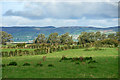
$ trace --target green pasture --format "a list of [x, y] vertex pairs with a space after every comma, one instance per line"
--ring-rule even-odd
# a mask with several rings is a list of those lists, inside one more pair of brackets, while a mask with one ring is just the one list
[[[10, 66], [2, 67], [2, 77], [5, 78], [117, 78], [118, 76], [118, 50], [115, 48], [105, 48], [101, 50], [97, 50], [95, 51], [92, 47], [90, 51], [86, 51], [83, 49], [71, 49], [64, 51], [50, 53], [42, 55], [34, 55], [22, 56], [8, 57], [4, 57], [2, 58], [2, 62], [3, 64], [7, 64], [10, 62], [15, 61], [19, 64], [16, 66]], [[72, 62], [69, 60], [64, 61], [60, 62], [59, 61], [63, 55], [69, 58], [78, 57], [82, 56], [83, 57], [93, 57], [93, 59], [97, 61], [97, 63], [93, 63], [89, 64], [87, 62], [83, 63], [84, 62], [79, 62], [79, 64], [76, 64], [76, 62]], [[30, 66], [22, 66], [22, 65], [27, 62], [31, 64]], [[43, 65], [44, 66], [36, 66], [36, 64], [40, 62], [40, 60]], [[43, 61], [42, 57], [45, 56], [46, 56], [46, 61]], [[51, 67], [48, 67], [49, 64], [53, 64], [55, 66]], [[10, 49], [3, 49], [3, 51], [8, 50]], [[13, 50], [15, 49], [11, 49], [9, 50]], [[33, 49], [28, 49], [31, 50]]]

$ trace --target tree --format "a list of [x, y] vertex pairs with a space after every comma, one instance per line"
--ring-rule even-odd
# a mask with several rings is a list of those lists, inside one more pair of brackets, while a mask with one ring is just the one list
[[78, 40], [78, 44], [84, 44], [89, 43], [93, 43], [97, 41], [103, 40], [107, 38], [106, 36], [107, 35], [103, 33], [102, 35], [101, 32], [97, 31], [96, 33], [92, 32], [82, 32], [80, 36], [79, 34]]
[[95, 40], [101, 40], [101, 32], [99, 31], [98, 30], [95, 34]]
[[66, 33], [60, 36], [60, 40], [61, 44], [66, 44], [70, 45], [73, 44], [72, 36], [69, 36], [69, 33]]
[[3, 31], [0, 31], [0, 35], [1, 41], [0, 40], [1, 44], [6, 45], [6, 42], [11, 42], [12, 40], [11, 39], [13, 38], [12, 35], [7, 33]]
[[113, 46], [118, 47], [118, 40], [112, 39], [104, 39], [106, 40], [102, 40], [101, 42], [104, 46], [106, 44], [109, 45], [115, 45]]
[[35, 39], [34, 43], [46, 43], [46, 39], [44, 34], [42, 34], [38, 35], [39, 36]]
[[59, 43], [60, 41], [58, 34], [59, 33], [51, 33], [48, 38], [47, 43], [56, 44], [54, 43]]
[[24, 48], [26, 44], [27, 43], [19, 43], [15, 46], [18, 47]]
[[87, 36], [89, 38], [88, 41], [91, 42], [95, 42], [95, 33], [93, 32], [89, 32]]
[[[86, 32], [82, 32], [80, 36], [79, 34], [78, 40], [78, 44], [83, 44], [91, 42], [90, 41], [90, 37], [89, 39], [90, 36], [91, 35]], [[92, 38], [91, 37], [91, 39], [92, 39]]]
[[107, 38], [106, 36], [107, 35], [103, 33], [101, 36], [101, 40], [103, 40]]
[[116, 38], [119, 42], [120, 40], [120, 32], [116, 32]]
[[115, 39], [116, 38], [114, 33], [112, 33], [108, 35], [108, 38], [111, 39]]

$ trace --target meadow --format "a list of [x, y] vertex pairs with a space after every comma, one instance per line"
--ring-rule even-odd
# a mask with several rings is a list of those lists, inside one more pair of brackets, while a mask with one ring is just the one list
[[[2, 77], [5, 78], [118, 78], [118, 52], [117, 48], [104, 48], [101, 50], [95, 50], [92, 48], [90, 48], [90, 51], [85, 51], [85, 49], [70, 49], [63, 51], [61, 51], [50, 53], [39, 55], [31, 55], [8, 57], [3, 57], [2, 59], [2, 63], [5, 64], [9, 64], [9, 63], [14, 61], [17, 62], [18, 65], [16, 66], [8, 66], [2, 67]], [[68, 58], [78, 57], [82, 56], [83, 57], [92, 57], [95, 61], [96, 59], [97, 63], [92, 63], [88, 64], [88, 62], [75, 62], [77, 61], [72, 62], [69, 60], [64, 60], [60, 62], [60, 60], [62, 57], [63, 56], [64, 56]], [[29, 66], [23, 66], [24, 62], [25, 64], [26, 62], [32, 64]], [[44, 65], [42, 66], [36, 66], [37, 62], [38, 64], [40, 62]], [[43, 56], [46, 56], [46, 60], [44, 61], [42, 60]], [[54, 65], [51, 67], [47, 66], [50, 64]], [[7, 52], [7, 49], [3, 49], [3, 51], [6, 50]], [[75, 64], [78, 63], [80, 64]], [[30, 48], [29, 50], [31, 50]]]

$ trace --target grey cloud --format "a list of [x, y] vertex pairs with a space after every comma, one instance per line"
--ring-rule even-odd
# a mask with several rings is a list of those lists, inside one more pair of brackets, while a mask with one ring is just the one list
[[61, 2], [53, 3], [47, 2], [49, 3], [45, 3], [39, 2], [41, 3], [30, 3], [23, 11], [19, 11], [9, 10], [5, 12], [4, 16], [18, 16], [30, 19], [37, 19], [35, 20], [40, 19], [50, 18], [59, 19], [80, 19], [84, 17], [90, 19], [97, 19], [112, 18], [116, 18], [118, 17], [117, 12], [118, 7], [109, 3], [105, 2], [104, 3], [102, 2], [95, 2], [97, 3], [93, 2], [94, 3], [88, 2], [79, 3], [73, 2], [75, 3], [69, 2]]

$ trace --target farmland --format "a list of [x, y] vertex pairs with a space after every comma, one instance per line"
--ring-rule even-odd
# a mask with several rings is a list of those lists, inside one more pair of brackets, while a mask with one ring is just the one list
[[[5, 78], [117, 78], [118, 76], [118, 53], [117, 48], [102, 48], [102, 50], [96, 50], [96, 51], [92, 48], [90, 48], [90, 51], [85, 51], [85, 49], [70, 49], [62, 51], [55, 52], [46, 54], [38, 55], [19, 56], [11, 57], [3, 57], [2, 59], [2, 63], [5, 64], [9, 64], [9, 63], [14, 61], [17, 62], [18, 65], [16, 66], [6, 66], [2, 68], [2, 77]], [[96, 59], [97, 63], [92, 63], [88, 64], [88, 62], [83, 62], [77, 61], [72, 62], [69, 60], [64, 60], [60, 62], [59, 61], [62, 57], [63, 55], [68, 58], [78, 57], [82, 56], [83, 58], [86, 57], [92, 57], [95, 61]], [[23, 66], [24, 63], [27, 63], [25, 62], [30, 63], [30, 66]], [[37, 62], [38, 64], [40, 61], [42, 65], [43, 63], [43, 66], [36, 66]], [[44, 62], [43, 60], [43, 56], [46, 56], [46, 60]], [[54, 65], [51, 67], [47, 66], [50, 64]], [[75, 64], [78, 63], [80, 64]], [[29, 50], [31, 50], [30, 48]], [[4, 49], [3, 50], [4, 52]]]

